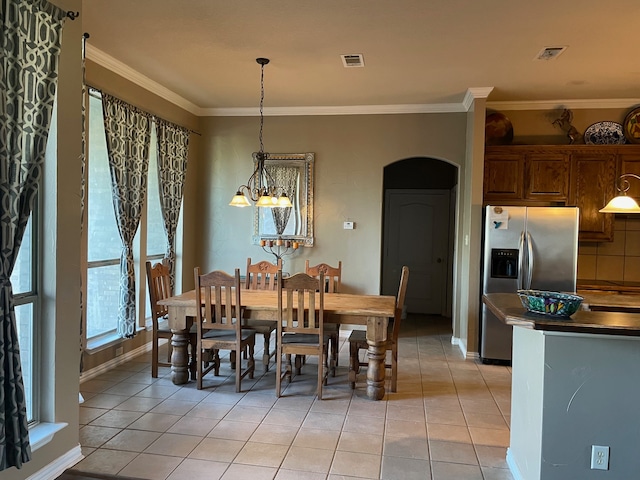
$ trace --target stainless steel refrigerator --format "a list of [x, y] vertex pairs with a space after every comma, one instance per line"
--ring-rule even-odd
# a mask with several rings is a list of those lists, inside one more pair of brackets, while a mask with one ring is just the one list
[[[531, 207], [509, 206], [486, 206], [485, 213], [483, 245], [483, 293], [514, 293], [519, 289], [530, 289], [569, 292], [575, 292], [576, 287], [578, 240], [578, 207]], [[511, 361], [512, 339], [512, 327], [503, 323], [482, 304], [480, 339], [480, 355], [483, 363], [507, 363]]]

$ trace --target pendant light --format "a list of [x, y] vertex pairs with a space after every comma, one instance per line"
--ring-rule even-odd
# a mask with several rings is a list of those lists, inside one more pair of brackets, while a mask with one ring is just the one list
[[615, 197], [607, 203], [605, 207], [598, 211], [602, 213], [619, 213], [626, 214], [631, 213], [636, 214], [640, 213], [640, 207], [633, 197], [627, 196], [627, 192], [630, 187], [630, 182], [625, 178], [630, 177], [640, 180], [640, 176], [632, 173], [627, 173], [620, 176], [618, 179], [616, 187], [618, 191], [622, 193], [622, 194]]
[[[264, 117], [263, 113], [264, 95], [264, 66], [269, 63], [269, 59], [265, 58], [257, 58], [256, 61], [261, 67], [261, 77], [260, 84], [261, 88], [260, 105], [260, 121], [259, 140], [260, 148], [258, 152], [254, 154], [256, 167], [246, 184], [239, 186], [229, 205], [239, 207], [251, 206], [249, 199], [256, 203], [256, 206], [271, 208], [277, 207], [286, 208], [292, 207], [292, 204], [283, 188], [278, 188], [273, 177], [265, 167], [265, 160], [268, 160], [269, 154], [264, 152], [263, 139], [263, 129]], [[280, 195], [277, 194], [280, 189]]]

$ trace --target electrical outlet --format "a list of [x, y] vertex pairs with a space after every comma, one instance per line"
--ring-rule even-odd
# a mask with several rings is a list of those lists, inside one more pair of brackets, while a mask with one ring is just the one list
[[609, 470], [609, 446], [604, 446], [592, 445], [591, 460], [591, 469], [602, 470]]

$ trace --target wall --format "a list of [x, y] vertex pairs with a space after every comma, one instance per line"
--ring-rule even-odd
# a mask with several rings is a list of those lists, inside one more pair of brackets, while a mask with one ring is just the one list
[[[568, 144], [569, 140], [561, 129], [552, 124], [553, 120], [559, 117], [563, 108], [558, 108], [535, 110], [498, 110], [508, 117], [512, 124], [514, 132], [513, 144], [536, 145]], [[580, 109], [576, 108], [571, 109], [573, 113], [573, 124], [581, 134], [592, 124], [602, 121], [614, 121], [622, 124], [627, 114], [635, 105], [629, 105], [628, 107], [618, 108], [584, 108]], [[490, 105], [487, 111], [492, 111]]]
[[[379, 294], [382, 229], [383, 167], [398, 160], [411, 157], [431, 157], [445, 160], [462, 167], [465, 161], [465, 114], [413, 114], [408, 115], [307, 116], [303, 117], [266, 117], [264, 124], [265, 150], [275, 153], [315, 152], [315, 188], [314, 197], [315, 245], [285, 259], [285, 269], [290, 272], [303, 270], [306, 257], [312, 264], [322, 262], [333, 264], [343, 261], [343, 285], [346, 292]], [[197, 247], [203, 270], [220, 269], [231, 271], [235, 267], [244, 265], [248, 256], [253, 259], [273, 259], [251, 243], [253, 209], [235, 209], [227, 206], [238, 185], [245, 183], [253, 168], [251, 153], [258, 148], [258, 117], [210, 117], [203, 120], [203, 159], [199, 173], [199, 202], [202, 208], [198, 235], [201, 243]], [[348, 219], [356, 223], [355, 230], [342, 230], [342, 222]]]
[[453, 326], [453, 341], [458, 343], [463, 353], [473, 352], [477, 356], [479, 339], [480, 297], [480, 279], [482, 220], [483, 167], [484, 149], [484, 130], [478, 126], [484, 125], [486, 98], [477, 98], [467, 115], [467, 124], [465, 133], [466, 143], [466, 159], [478, 159], [478, 161], [469, 161], [466, 169], [460, 171], [460, 209], [456, 219], [457, 238], [455, 240], [458, 253], [454, 267], [454, 290], [456, 297], [454, 301], [454, 317], [459, 319]]
[[614, 242], [583, 242], [579, 243], [578, 279], [635, 282], [640, 282], [640, 216], [628, 215], [629, 216], [616, 215], [614, 227]]
[[[555, 480], [576, 479], [626, 479], [637, 478], [640, 465], [637, 449], [640, 436], [635, 419], [637, 410], [637, 399], [640, 392], [640, 374], [638, 368], [638, 349], [640, 341], [637, 337], [569, 334], [537, 331], [522, 327], [514, 327], [514, 349], [523, 354], [514, 358], [512, 381], [511, 441], [508, 456], [509, 466], [517, 466], [521, 476], [515, 478]], [[609, 471], [590, 470], [591, 445], [610, 446]]]

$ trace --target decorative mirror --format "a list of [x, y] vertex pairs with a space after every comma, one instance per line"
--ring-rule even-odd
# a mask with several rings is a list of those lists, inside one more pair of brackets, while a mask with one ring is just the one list
[[[278, 186], [287, 194], [293, 206], [289, 208], [278, 208], [254, 207], [254, 228], [253, 243], [257, 245], [280, 240], [291, 243], [295, 242], [301, 246], [312, 246], [314, 241], [313, 232], [313, 181], [314, 153], [292, 154], [269, 154], [265, 162], [265, 168]], [[254, 163], [257, 162], [257, 153], [253, 153]]]

